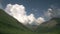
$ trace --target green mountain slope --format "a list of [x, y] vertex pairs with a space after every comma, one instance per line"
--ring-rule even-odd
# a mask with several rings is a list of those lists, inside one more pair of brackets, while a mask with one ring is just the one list
[[15, 19], [6, 13], [2, 10], [0, 8], [0, 34], [26, 34], [24, 33], [28, 34], [26, 33], [32, 33], [32, 31], [20, 23]]
[[42, 33], [54, 34], [60, 34], [60, 18], [55, 18], [51, 19], [51, 20], [41, 24], [37, 29], [37, 32]]

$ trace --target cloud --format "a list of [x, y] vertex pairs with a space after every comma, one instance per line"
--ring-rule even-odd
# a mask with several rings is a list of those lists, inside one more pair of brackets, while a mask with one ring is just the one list
[[37, 23], [40, 24], [43, 22], [45, 22], [44, 18], [40, 17], [37, 19]]
[[51, 14], [52, 10], [50, 7], [48, 10], [47, 8], [47, 12], [46, 10], [42, 16], [45, 20], [45, 21], [49, 21], [52, 17], [51, 18], [52, 12]]
[[5, 10], [8, 14], [12, 16], [20, 22], [24, 24], [25, 26], [28, 22], [30, 25], [34, 25], [32, 24], [37, 25], [38, 25], [46, 21], [44, 19], [43, 17], [40, 17], [36, 19], [34, 16], [34, 14], [31, 14], [27, 16], [26, 12], [27, 13], [25, 10], [25, 7], [23, 5], [13, 4], [15, 5], [9, 4], [8, 3], [5, 9]]
[[43, 17], [44, 17], [46, 21], [48, 21], [53, 18], [60, 18], [60, 8], [51, 8], [47, 9], [48, 10], [44, 13]]
[[46, 12], [43, 13], [45, 14], [41, 16], [43, 17], [39, 17], [36, 19], [34, 14], [32, 13], [29, 15], [25, 14], [27, 13], [25, 9], [27, 9], [22, 5], [17, 4], [11, 5], [13, 4], [7, 4], [6, 8], [5, 9], [5, 10], [8, 14], [12, 16], [20, 22], [24, 24], [24, 25], [28, 24], [33, 25], [39, 25], [44, 22], [50, 20], [52, 18], [56, 17], [60, 17], [60, 9], [58, 8], [48, 8]]
[[58, 17], [59, 17], [60, 13], [60, 9], [58, 8], [50, 8], [49, 10], [50, 16], [51, 18]]

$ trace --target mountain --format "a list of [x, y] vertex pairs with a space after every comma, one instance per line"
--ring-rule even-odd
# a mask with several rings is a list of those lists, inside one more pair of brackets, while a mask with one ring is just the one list
[[4, 10], [0, 9], [0, 34], [60, 34], [60, 18], [54, 18], [46, 22], [45, 22], [38, 26], [38, 27], [35, 31], [34, 29], [32, 30], [28, 28], [24, 25], [19, 22], [14, 18], [6, 13]]
[[36, 31], [36, 32], [43, 33], [54, 34], [60, 34], [60, 18], [52, 18], [52, 19], [48, 21], [43, 23], [40, 25], [39, 26]]
[[19, 33], [24, 34], [26, 34], [31, 33], [32, 34], [32, 31], [33, 30], [31, 30], [24, 25], [19, 22], [14, 18], [6, 13], [6, 12], [1, 9], [0, 10], [0, 34], [21, 34]]

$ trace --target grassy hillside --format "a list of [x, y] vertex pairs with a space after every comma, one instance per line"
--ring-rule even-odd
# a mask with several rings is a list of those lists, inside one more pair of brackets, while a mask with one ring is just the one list
[[6, 13], [2, 10], [0, 8], [0, 34], [23, 34], [32, 33], [32, 31], [20, 23], [15, 19]]
[[40, 33], [52, 34], [60, 34], [60, 18], [55, 18], [51, 19], [51, 20], [44, 23], [43, 23], [38, 27], [37, 32]]

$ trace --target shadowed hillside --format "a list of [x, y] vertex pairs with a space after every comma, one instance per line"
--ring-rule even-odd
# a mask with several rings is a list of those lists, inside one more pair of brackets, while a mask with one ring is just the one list
[[[0, 34], [20, 34], [18, 33], [24, 34], [27, 32], [25, 31], [30, 32], [32, 31], [26, 27], [22, 24], [20, 23], [15, 19], [11, 16], [7, 14], [2, 10], [0, 8]], [[24, 32], [25, 33], [23, 33], [23, 32]]]
[[43, 23], [37, 28], [37, 32], [42, 33], [54, 34], [60, 34], [60, 18], [54, 18], [49, 21]]

